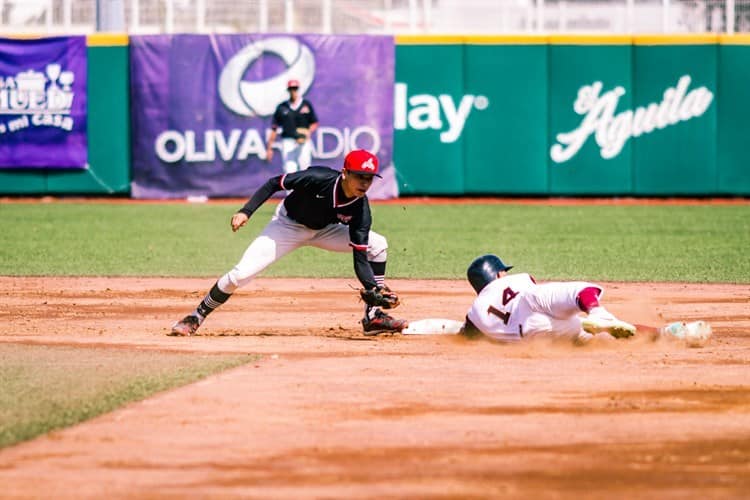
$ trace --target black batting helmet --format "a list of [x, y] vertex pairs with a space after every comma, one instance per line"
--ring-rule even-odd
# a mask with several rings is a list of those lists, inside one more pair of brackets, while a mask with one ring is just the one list
[[500, 258], [495, 255], [487, 254], [476, 258], [470, 265], [467, 270], [467, 278], [477, 294], [489, 283], [497, 279], [498, 272], [510, 270], [514, 266], [507, 266], [502, 262]]

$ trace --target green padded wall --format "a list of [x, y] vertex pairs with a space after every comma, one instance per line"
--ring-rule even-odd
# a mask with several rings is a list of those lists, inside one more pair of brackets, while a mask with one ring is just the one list
[[57, 170], [53, 169], [15, 170], [0, 169], [0, 193], [21, 195], [56, 194], [81, 194], [85, 195], [128, 194], [130, 189], [129, 69], [127, 35], [98, 34], [87, 37], [88, 79], [88, 148], [89, 168], [84, 170]]

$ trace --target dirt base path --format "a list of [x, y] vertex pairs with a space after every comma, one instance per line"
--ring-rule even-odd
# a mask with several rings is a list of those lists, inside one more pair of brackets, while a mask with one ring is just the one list
[[[259, 361], [131, 405], [78, 426], [0, 451], [0, 496], [49, 498], [116, 497], [290, 498], [487, 497], [563, 498], [746, 498], [750, 485], [750, 294], [749, 286], [605, 283], [607, 308], [635, 323], [661, 324], [669, 320], [707, 319], [714, 326], [715, 338], [705, 348], [689, 349], [672, 343], [631, 340], [576, 347], [539, 341], [510, 347], [448, 336], [363, 337], [357, 322], [362, 312], [350, 280], [300, 280], [258, 279], [209, 318], [197, 338], [166, 337], [170, 324], [196, 305], [213, 281], [198, 279], [5, 278], [0, 278], [2, 299], [0, 342], [97, 345], [127, 348], [264, 354]], [[465, 282], [393, 280], [391, 284], [403, 297], [398, 316], [414, 320], [433, 316], [461, 319], [473, 295]]]

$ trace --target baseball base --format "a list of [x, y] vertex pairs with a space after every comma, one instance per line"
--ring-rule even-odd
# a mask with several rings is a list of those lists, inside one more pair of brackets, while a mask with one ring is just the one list
[[706, 321], [695, 321], [690, 323], [682, 322], [677, 322], [671, 323], [662, 328], [661, 331], [668, 336], [679, 340], [683, 340], [688, 347], [702, 347], [706, 345], [712, 336], [712, 328]]
[[402, 332], [402, 334], [411, 335], [428, 335], [451, 334], [457, 334], [460, 330], [464, 322], [440, 318], [429, 318], [427, 319], [409, 321], [409, 325]]
[[696, 321], [695, 322], [687, 323], [687, 332], [685, 336], [686, 345], [689, 347], [702, 347], [707, 344], [712, 335], [712, 328], [706, 321]]

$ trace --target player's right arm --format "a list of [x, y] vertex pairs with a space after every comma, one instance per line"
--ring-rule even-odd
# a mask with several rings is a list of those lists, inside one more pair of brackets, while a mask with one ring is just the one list
[[314, 132], [318, 127], [319, 123], [318, 118], [312, 105], [308, 100], [307, 103], [310, 110], [308, 128], [309, 129], [308, 138], [310, 138]]
[[474, 339], [479, 337], [483, 335], [481, 331], [474, 325], [467, 315], [465, 318], [465, 321], [459, 332], [459, 334], [467, 338]]
[[238, 212], [232, 215], [231, 223], [232, 231], [235, 232], [240, 228], [246, 224], [249, 219], [248, 215], [242, 212]]
[[244, 206], [233, 215], [230, 224], [234, 233], [246, 223], [256, 210], [276, 192], [284, 189], [283, 184], [284, 175], [280, 175], [271, 178], [256, 191]]
[[355, 274], [365, 289], [372, 289], [378, 286], [372, 268], [367, 259], [367, 251], [369, 235], [372, 222], [372, 218], [369, 203], [365, 197], [362, 201], [362, 208], [360, 212], [355, 215], [349, 223], [349, 232], [350, 240], [349, 244], [353, 250], [353, 261]]
[[321, 176], [325, 177], [325, 173], [315, 167], [312, 167], [306, 170], [289, 174], [285, 174], [272, 177], [257, 190], [243, 207], [236, 213], [232, 217], [231, 224], [233, 231], [236, 231], [245, 224], [257, 209], [275, 193], [282, 190], [305, 190], [312, 186], [314, 186]]

